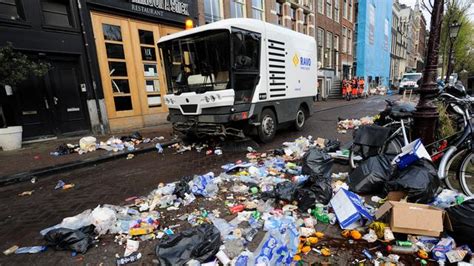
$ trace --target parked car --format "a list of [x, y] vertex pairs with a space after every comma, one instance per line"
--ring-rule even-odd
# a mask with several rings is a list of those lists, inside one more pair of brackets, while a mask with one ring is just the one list
[[403, 76], [399, 86], [399, 94], [404, 94], [402, 93], [406, 90], [413, 90], [415, 93], [419, 87], [418, 81], [419, 82], [420, 81], [422, 77], [422, 73], [405, 73]]

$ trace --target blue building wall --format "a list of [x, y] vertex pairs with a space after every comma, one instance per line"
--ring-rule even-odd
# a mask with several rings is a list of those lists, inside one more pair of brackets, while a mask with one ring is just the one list
[[388, 87], [389, 83], [390, 64], [392, 9], [392, 0], [359, 0], [358, 8], [357, 27], [357, 61], [356, 76], [365, 78], [366, 91], [368, 87], [368, 77], [372, 75], [372, 80], [379, 76], [381, 84]]

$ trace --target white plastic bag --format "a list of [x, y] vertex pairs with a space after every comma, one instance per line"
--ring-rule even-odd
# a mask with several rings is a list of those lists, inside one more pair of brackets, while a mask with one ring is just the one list
[[117, 220], [115, 211], [111, 209], [106, 207], [102, 207], [98, 206], [92, 211], [91, 215], [92, 223], [95, 227], [95, 232], [100, 235], [106, 234], [109, 230], [114, 228]]

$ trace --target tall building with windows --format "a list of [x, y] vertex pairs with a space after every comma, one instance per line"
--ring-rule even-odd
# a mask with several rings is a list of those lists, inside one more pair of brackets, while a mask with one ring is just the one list
[[358, 1], [357, 46], [356, 76], [365, 78], [366, 89], [380, 85], [388, 87], [390, 78], [390, 61], [392, 13], [392, 0], [376, 1], [378, 0], [360, 0]]
[[252, 18], [266, 21], [267, 22], [280, 25], [285, 27], [311, 36], [315, 36], [315, 23], [314, 0], [203, 0], [198, 2], [199, 16], [199, 24], [201, 25], [214, 22], [226, 18]]
[[392, 8], [392, 15], [391, 38], [392, 36], [391, 45], [391, 50], [390, 54], [391, 58], [390, 63], [390, 79], [391, 85], [397, 86], [400, 80], [404, 73], [406, 64], [407, 32], [407, 26], [402, 20], [400, 14], [400, 5], [399, 0], [394, 0]]
[[320, 70], [318, 74], [318, 79], [320, 94], [325, 98], [331, 96], [336, 97], [340, 96], [341, 90], [341, 80], [350, 78], [353, 74], [353, 69], [354, 51], [353, 47], [354, 33], [354, 26], [356, 21], [354, 0], [316, 0], [316, 31], [318, 58], [320, 66]]
[[[4, 101], [9, 103], [6, 112], [11, 124], [22, 125], [24, 139], [44, 138], [77, 134], [97, 134], [109, 131], [115, 132], [134, 129], [166, 123], [168, 111], [163, 98], [166, 94], [166, 84], [161, 61], [156, 44], [161, 36], [184, 30], [186, 18], [197, 21], [197, 0], [182, 0], [168, 1], [167, 5], [153, 4], [161, 1], [123, 0], [0, 0], [0, 47], [10, 42], [16, 50], [51, 64], [51, 68], [44, 78], [31, 78], [10, 92], [0, 87], [1, 107]], [[216, 12], [208, 11], [212, 15], [219, 16]], [[206, 19], [217, 19], [212, 16]]]

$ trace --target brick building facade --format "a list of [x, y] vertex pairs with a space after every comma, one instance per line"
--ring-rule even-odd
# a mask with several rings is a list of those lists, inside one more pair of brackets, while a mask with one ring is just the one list
[[321, 67], [318, 76], [318, 83], [322, 84], [320, 93], [324, 97], [340, 95], [341, 79], [352, 77], [353, 73], [354, 51], [353, 43], [354, 37], [354, 27], [356, 20], [355, 4], [353, 0], [316, 0], [316, 36], [318, 48], [318, 60]]
[[260, 19], [270, 23], [281, 25], [285, 27], [311, 36], [315, 36], [315, 23], [314, 0], [205, 0], [198, 1], [199, 21], [199, 25], [205, 24], [228, 18], [251, 18]]

